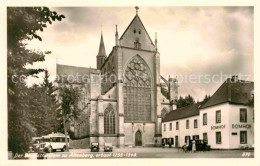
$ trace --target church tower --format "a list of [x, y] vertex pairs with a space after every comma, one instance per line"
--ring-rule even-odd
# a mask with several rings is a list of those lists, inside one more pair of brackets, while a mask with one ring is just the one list
[[97, 69], [100, 70], [102, 66], [105, 61], [105, 60], [107, 57], [104, 44], [103, 38], [103, 34], [101, 32], [101, 37], [99, 49], [98, 55], [96, 56], [97, 60]]

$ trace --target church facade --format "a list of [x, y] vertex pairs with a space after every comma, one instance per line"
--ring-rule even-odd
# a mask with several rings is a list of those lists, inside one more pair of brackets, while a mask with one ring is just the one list
[[73, 124], [73, 129], [75, 136], [78, 140], [82, 140], [88, 143], [98, 142], [102, 147], [107, 141], [118, 147], [127, 146], [160, 146], [162, 137], [161, 124], [163, 116], [168, 112], [176, 108], [175, 101], [178, 96], [178, 81], [174, 78], [165, 79], [160, 74], [160, 54], [157, 47], [157, 39], [153, 42], [146, 30], [137, 12], [133, 19], [120, 38], [116, 27], [115, 36], [115, 45], [107, 57], [102, 33], [97, 59], [97, 69], [62, 65], [57, 63], [57, 74], [60, 78], [66, 76], [66, 83], [74, 86], [80, 89], [82, 99], [80, 103], [83, 112], [80, 116]]

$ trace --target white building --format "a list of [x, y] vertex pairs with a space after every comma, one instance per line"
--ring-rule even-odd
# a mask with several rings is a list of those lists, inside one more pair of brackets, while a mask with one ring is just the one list
[[162, 138], [173, 138], [173, 146], [178, 147], [182, 146], [186, 143], [190, 142], [187, 140], [195, 138], [199, 138], [199, 132], [200, 134], [199, 127], [200, 120], [199, 117], [199, 107], [202, 105], [199, 103], [193, 105], [177, 109], [170, 112], [163, 118], [162, 127]]
[[[251, 103], [253, 97], [254, 83], [240, 80], [233, 78], [231, 79], [227, 79], [212, 96], [205, 104], [198, 103], [190, 106], [177, 109], [172, 111], [165, 116], [162, 121], [162, 138], [174, 138], [174, 147], [178, 144], [181, 146], [185, 143], [185, 137], [187, 140], [189, 135], [191, 139], [195, 136], [200, 139], [207, 140], [212, 149], [236, 149], [248, 147], [250, 148], [254, 146], [254, 109]], [[196, 129], [194, 126], [195, 120], [197, 120], [198, 125]], [[176, 131], [176, 124], [180, 126]], [[190, 128], [186, 128], [188, 124]]]
[[253, 96], [254, 83], [233, 79], [227, 79], [213, 95], [200, 109], [200, 138], [207, 139], [212, 148], [217, 149], [236, 149], [246, 147], [252, 147], [254, 143], [254, 107], [248, 104]]

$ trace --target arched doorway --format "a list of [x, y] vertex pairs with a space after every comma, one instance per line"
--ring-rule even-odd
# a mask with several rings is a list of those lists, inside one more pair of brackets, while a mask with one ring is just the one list
[[138, 130], [135, 135], [135, 146], [142, 146], [142, 135], [140, 131]]

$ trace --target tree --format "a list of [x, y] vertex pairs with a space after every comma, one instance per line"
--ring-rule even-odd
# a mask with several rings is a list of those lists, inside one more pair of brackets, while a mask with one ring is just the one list
[[195, 103], [194, 98], [189, 94], [187, 97], [186, 95], [184, 99], [182, 96], [178, 97], [180, 98], [176, 100], [177, 108], [179, 108], [191, 105]]
[[210, 95], [205, 95], [205, 96], [202, 102], [204, 102], [204, 103], [208, 101], [211, 97]]
[[[81, 114], [82, 110], [79, 106], [80, 96], [80, 94], [78, 88], [74, 88], [71, 84], [69, 85], [60, 85], [58, 91], [58, 99], [60, 103], [60, 106], [58, 110], [59, 114], [59, 116], [58, 118], [62, 120], [63, 124], [64, 134], [65, 134], [65, 138], [67, 138], [67, 125], [68, 123], [76, 118]], [[65, 139], [66, 143], [66, 151], [68, 151], [68, 144], [67, 139]]]
[[29, 113], [28, 117], [31, 123], [32, 123], [36, 130], [36, 135], [39, 136], [45, 135], [55, 131], [57, 131], [58, 122], [56, 118], [57, 116], [56, 111], [58, 107], [57, 100], [56, 102], [55, 88], [52, 82], [49, 81], [49, 75], [47, 70], [45, 70], [44, 73], [43, 81], [40, 85], [36, 85], [36, 84], [29, 88], [28, 89], [29, 106], [28, 110], [25, 111]]
[[39, 62], [44, 61], [45, 55], [51, 52], [43, 52], [34, 50], [30, 50], [26, 48], [25, 41], [29, 41], [34, 39], [43, 40], [37, 33], [39, 31], [43, 31], [43, 29], [47, 27], [47, 23], [51, 24], [53, 21], [57, 20], [61, 21], [64, 16], [62, 15], [58, 15], [55, 11], [51, 11], [46, 7], [8, 7], [7, 10], [7, 63], [8, 99], [8, 150], [12, 151], [13, 155], [17, 153], [23, 155], [28, 149], [30, 141], [32, 136], [35, 135], [36, 129], [31, 122], [29, 114], [30, 102], [28, 92], [28, 88], [23, 80], [29, 76], [37, 77], [37, 74], [45, 70], [42, 69], [27, 69], [25, 66], [29, 64], [33, 64], [35, 62]]

